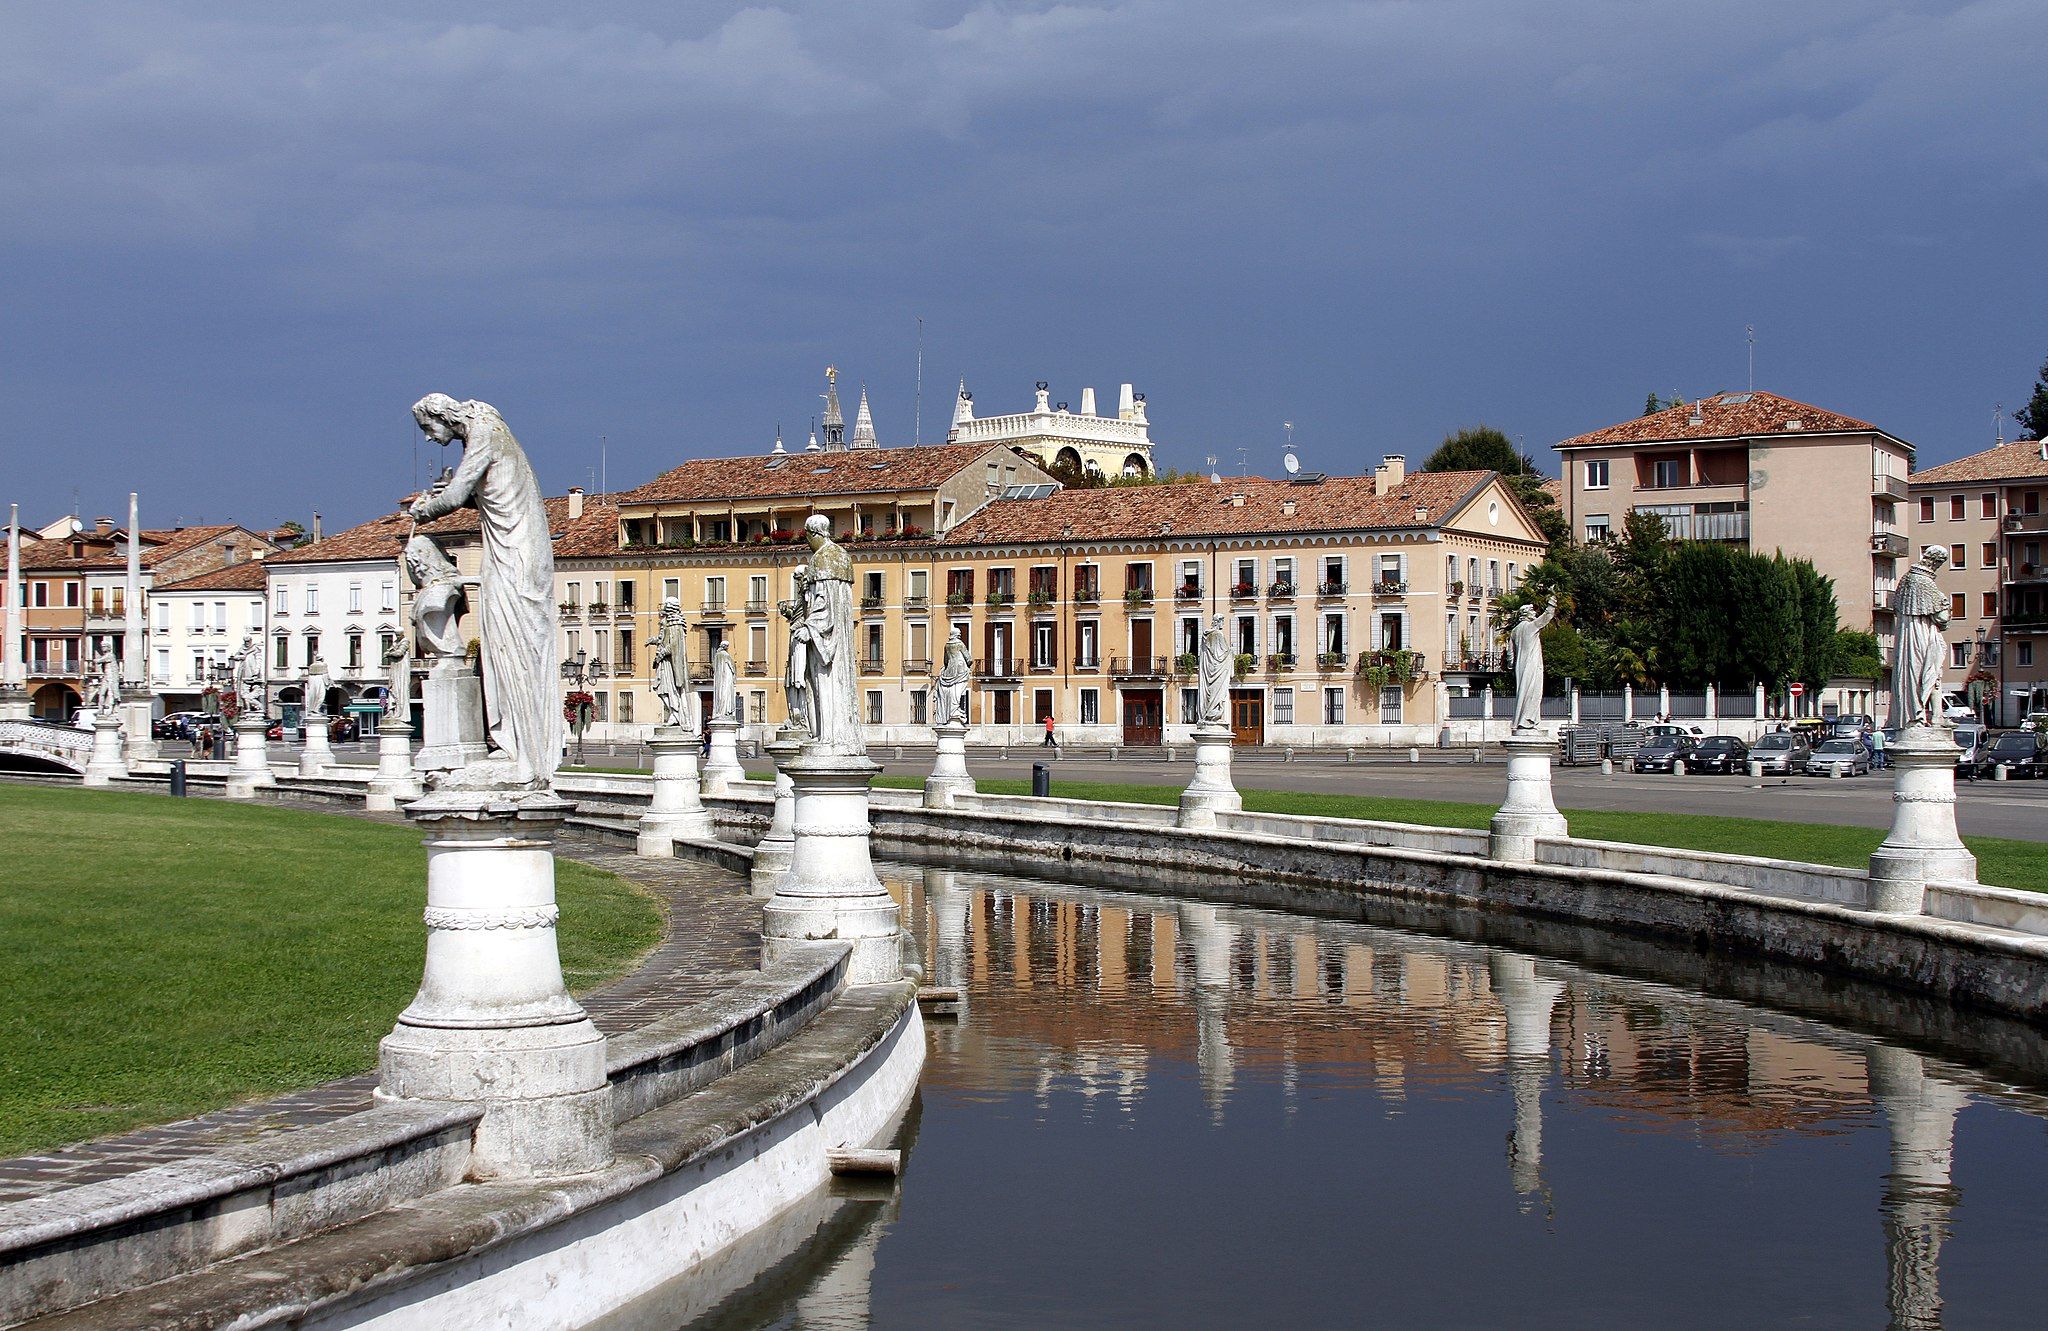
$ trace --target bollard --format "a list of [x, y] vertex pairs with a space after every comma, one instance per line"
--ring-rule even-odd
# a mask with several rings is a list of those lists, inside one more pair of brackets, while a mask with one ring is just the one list
[[1748, 765], [1748, 772], [1751, 778], [1760, 779], [1763, 775], [1763, 766], [1761, 761], [1751, 760]]
[[1602, 758], [1601, 771], [1603, 776], [1612, 776], [1614, 773], [1614, 763], [1612, 758]]
[[1288, 746], [1283, 751], [1283, 761], [1290, 763], [1294, 761], [1295, 753], [1292, 746]]
[[1109, 749], [1109, 761], [1114, 764], [1119, 760], [1120, 746], [1115, 745], [1111, 745]]
[[1048, 798], [1050, 791], [1050, 776], [1049, 767], [1043, 763], [1032, 763], [1031, 794], [1037, 798]]
[[1480, 746], [1475, 746], [1472, 756], [1472, 762], [1476, 765], [1482, 761], [1482, 750]]
[[1345, 756], [1344, 760], [1347, 765], [1352, 764], [1355, 760], [1355, 750], [1347, 746], [1345, 750]]
[[2001, 764], [1993, 766], [1991, 774], [1994, 781], [2004, 781], [2008, 779], [2008, 768]]
[[1408, 751], [1408, 758], [1411, 764], [1419, 763], [1420, 757], [1418, 748], [1411, 746]]
[[185, 797], [187, 793], [187, 775], [186, 760], [176, 759], [170, 763], [169, 782], [169, 794], [175, 797]]

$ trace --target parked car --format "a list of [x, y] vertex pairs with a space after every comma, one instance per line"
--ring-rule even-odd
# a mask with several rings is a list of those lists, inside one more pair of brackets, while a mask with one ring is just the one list
[[1749, 751], [1747, 746], [1733, 737], [1713, 736], [1700, 741], [1682, 758], [1687, 772], [1728, 774], [1745, 771]]
[[[1961, 725], [1956, 728], [1955, 740], [1961, 750], [1955, 764], [1957, 775], [1974, 779], [1976, 765], [1983, 758], [1988, 736], [1986, 729], [1979, 725]], [[1887, 748], [1896, 742], [1896, 732], [1890, 730], [1886, 731]]]
[[1842, 714], [1833, 718], [1833, 724], [1838, 727], [1849, 727], [1866, 732], [1877, 728], [1874, 718], [1868, 714]]
[[177, 714], [168, 714], [153, 720], [151, 724], [151, 737], [159, 740], [182, 738], [182, 727]]
[[2037, 777], [2043, 773], [2044, 761], [2041, 738], [2034, 731], [2005, 731], [1990, 739], [1975, 767], [1975, 776], [1979, 779], [1991, 778], [1997, 769], [2004, 768], [2008, 777]]
[[1856, 776], [1870, 774], [1872, 763], [1871, 750], [1858, 738], [1836, 738], [1825, 741], [1808, 757], [1804, 770], [1807, 774], [1821, 776]]
[[1794, 775], [1802, 772], [1813, 749], [1805, 736], [1790, 732], [1774, 732], [1763, 736], [1750, 748], [1748, 758], [1750, 763], [1759, 765], [1766, 774]]
[[280, 719], [272, 722], [265, 731], [265, 739], [277, 743], [285, 738], [284, 722]]
[[1692, 737], [1681, 733], [1661, 733], [1646, 738], [1630, 760], [1630, 770], [1640, 773], [1671, 773], [1693, 746]]

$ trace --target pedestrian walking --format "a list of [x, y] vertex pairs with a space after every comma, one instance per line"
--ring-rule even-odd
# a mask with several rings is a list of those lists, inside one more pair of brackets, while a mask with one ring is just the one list
[[1870, 736], [1870, 745], [1872, 752], [1872, 764], [1875, 769], [1884, 770], [1887, 765], [1885, 733], [1880, 729], [1872, 732]]
[[1055, 731], [1055, 720], [1049, 711], [1043, 718], [1044, 732], [1041, 747], [1052, 747], [1055, 751], [1054, 755], [1057, 760], [1060, 756], [1060, 750]]

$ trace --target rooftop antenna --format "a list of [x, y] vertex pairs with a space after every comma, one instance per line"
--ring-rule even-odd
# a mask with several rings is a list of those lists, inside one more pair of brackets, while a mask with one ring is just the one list
[[1236, 451], [1239, 453], [1240, 477], [1247, 475], [1248, 463], [1248, 448], [1244, 446], [1239, 446]]
[[1210, 470], [1209, 481], [1213, 484], [1220, 484], [1220, 474], [1216, 469], [1218, 458], [1214, 455], [1207, 455], [1205, 461]]
[[913, 447], [921, 446], [922, 353], [924, 321], [921, 315], [917, 319], [916, 384], [914, 396], [914, 434]]
[[1290, 476], [1298, 473], [1300, 464], [1294, 451], [1291, 440], [1293, 425], [1291, 421], [1283, 423], [1283, 429], [1286, 434], [1285, 450], [1283, 456], [1283, 467]]
[[608, 493], [608, 436], [600, 435], [600, 467], [599, 472], [600, 494]]
[[1748, 359], [1748, 390], [1754, 392], [1754, 363], [1755, 331], [1754, 324], [1746, 325], [1746, 335]]

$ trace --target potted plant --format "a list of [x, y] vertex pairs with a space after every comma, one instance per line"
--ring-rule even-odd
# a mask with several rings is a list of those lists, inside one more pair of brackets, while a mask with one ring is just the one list
[[1035, 608], [1040, 608], [1050, 606], [1054, 600], [1051, 590], [1044, 588], [1035, 588], [1028, 593], [1028, 603]]
[[1183, 652], [1176, 657], [1176, 673], [1182, 676], [1191, 676], [1196, 672], [1198, 665], [1197, 653]]
[[991, 590], [988, 594], [986, 600], [987, 605], [993, 609], [1001, 609], [1011, 604], [1012, 598], [1010, 594], [999, 590]]
[[1124, 599], [1127, 606], [1134, 607], [1149, 603], [1152, 598], [1151, 589], [1143, 587], [1132, 587], [1126, 591]]
[[963, 608], [970, 603], [970, 593], [964, 590], [955, 590], [948, 593], [946, 600], [947, 607], [956, 609]]
[[1345, 660], [1345, 652], [1326, 651], [1318, 654], [1317, 663], [1319, 670], [1327, 671], [1341, 667]]
[[1234, 677], [1241, 680], [1251, 673], [1257, 660], [1253, 654], [1240, 652], [1234, 658]]

